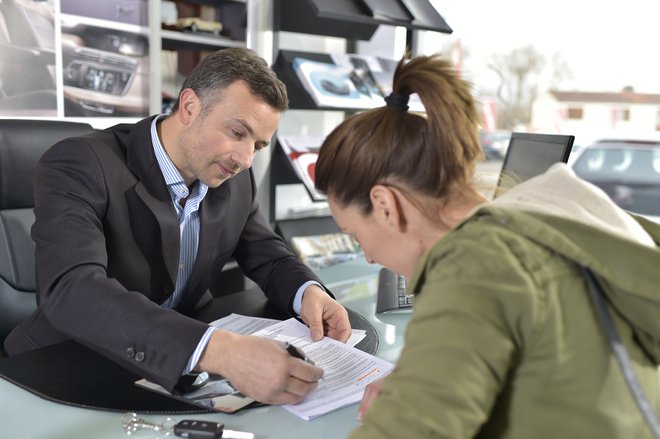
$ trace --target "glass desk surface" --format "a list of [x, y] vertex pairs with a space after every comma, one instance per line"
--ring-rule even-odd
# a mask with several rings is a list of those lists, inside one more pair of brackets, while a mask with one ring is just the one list
[[[50, 402], [0, 378], [0, 436], [15, 439], [76, 439], [165, 438], [162, 434], [147, 431], [127, 436], [122, 428], [122, 419], [126, 414], [86, 409]], [[306, 422], [278, 406], [271, 406], [248, 409], [231, 415], [218, 413], [170, 416], [173, 420], [198, 419], [224, 423], [227, 429], [247, 431], [254, 433], [256, 438], [289, 439], [301, 438], [332, 439], [346, 438], [358, 424], [356, 420], [358, 404], [354, 404]], [[411, 313], [394, 313], [375, 316], [375, 308], [377, 281], [379, 266], [366, 264], [363, 259], [347, 262], [320, 270], [318, 275], [342, 304], [368, 319], [378, 332], [380, 340], [376, 356], [395, 363], [403, 344], [403, 334]], [[167, 419], [168, 415], [143, 415], [148, 422], [161, 423]]]

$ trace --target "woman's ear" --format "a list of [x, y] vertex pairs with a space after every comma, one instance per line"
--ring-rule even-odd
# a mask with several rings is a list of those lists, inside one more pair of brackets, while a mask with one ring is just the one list
[[374, 211], [373, 213], [375, 218], [387, 226], [396, 228], [400, 231], [404, 231], [406, 222], [404, 213], [401, 208], [397, 195], [390, 187], [383, 185], [375, 185], [370, 192], [370, 197]]

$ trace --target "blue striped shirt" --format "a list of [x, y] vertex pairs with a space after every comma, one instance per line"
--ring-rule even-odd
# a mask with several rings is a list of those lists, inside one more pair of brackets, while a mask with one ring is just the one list
[[[194, 184], [191, 194], [183, 178], [165, 151], [158, 137], [156, 123], [164, 116], [159, 116], [153, 119], [151, 127], [152, 144], [156, 158], [163, 175], [179, 219], [180, 231], [180, 243], [184, 242], [184, 233], [189, 235], [185, 238], [191, 240], [191, 246], [180, 245], [179, 264], [175, 288], [173, 293], [161, 306], [168, 308], [174, 308], [180, 301], [186, 288], [196, 258], [199, 241], [199, 230], [200, 226], [199, 213], [199, 207], [208, 190], [208, 186], [198, 181]], [[182, 374], [187, 374], [195, 367], [209, 340], [215, 329], [209, 326], [192, 355]], [[184, 206], [180, 205], [181, 200], [186, 200]]]

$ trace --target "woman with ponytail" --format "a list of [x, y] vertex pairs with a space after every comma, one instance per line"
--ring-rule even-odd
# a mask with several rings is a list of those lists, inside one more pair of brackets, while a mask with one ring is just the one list
[[[416, 301], [397, 367], [387, 378], [368, 387], [359, 410], [362, 423], [351, 439], [392, 438], [600, 438], [653, 438], [618, 366], [590, 296], [589, 274], [601, 286], [622, 345], [629, 354], [632, 369], [653, 410], [660, 406], [660, 288], [660, 254], [655, 243], [660, 242], [660, 226], [621, 210], [600, 190], [576, 177], [566, 165], [558, 164], [491, 201], [485, 199], [473, 179], [476, 164], [482, 157], [479, 140], [479, 113], [469, 85], [449, 63], [438, 55], [401, 59], [394, 74], [392, 91], [384, 106], [351, 116], [331, 132], [322, 145], [316, 167], [316, 187], [328, 196], [329, 206], [340, 228], [360, 243], [369, 262], [378, 263], [405, 276]], [[409, 111], [408, 99], [415, 92], [425, 107], [424, 115]]]

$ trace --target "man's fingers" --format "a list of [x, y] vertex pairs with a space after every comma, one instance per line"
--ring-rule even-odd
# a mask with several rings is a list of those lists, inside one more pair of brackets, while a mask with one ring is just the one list
[[317, 381], [309, 382], [298, 379], [294, 377], [290, 377], [287, 383], [286, 388], [286, 392], [303, 398], [314, 390], [317, 386]]
[[311, 383], [315, 383], [322, 378], [324, 374], [324, 370], [321, 368], [310, 364], [301, 360], [297, 360], [295, 366], [292, 367], [290, 371], [290, 378], [297, 379], [304, 382]]
[[297, 365], [291, 370], [291, 374], [286, 381], [283, 390], [277, 398], [279, 404], [295, 404], [301, 401], [310, 393], [316, 389], [318, 382], [323, 376], [323, 369], [303, 362], [300, 360], [296, 360]]
[[323, 322], [321, 321], [314, 321], [309, 323], [309, 327], [312, 340], [317, 341], [321, 340], [324, 336], [324, 329]]
[[330, 328], [328, 331], [327, 336], [334, 339], [342, 342], [346, 342], [349, 338], [350, 337], [352, 332], [351, 329], [347, 328], [339, 329]]

